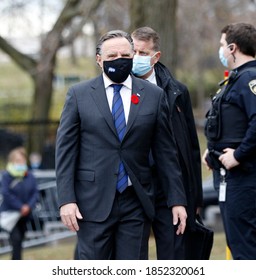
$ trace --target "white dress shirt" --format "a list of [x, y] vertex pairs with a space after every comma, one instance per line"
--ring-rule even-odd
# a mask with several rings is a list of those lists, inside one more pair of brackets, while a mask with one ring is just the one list
[[[131, 102], [131, 98], [132, 84], [131, 76], [129, 75], [127, 79], [122, 83], [124, 85], [123, 86], [120, 91], [120, 93], [123, 103], [126, 125], [128, 120]], [[111, 113], [112, 111], [112, 105], [114, 92], [112, 87], [110, 86], [114, 83], [103, 73], [103, 78], [106, 91], [107, 98], [109, 105]]]
[[[128, 120], [131, 102], [132, 82], [130, 74], [127, 79], [122, 83], [123, 85], [120, 91], [120, 93], [123, 103], [126, 125]], [[103, 73], [103, 77], [106, 93], [107, 98], [109, 105], [111, 113], [112, 111], [112, 101], [113, 103], [114, 90], [112, 86], [110, 86], [114, 83], [106, 76], [104, 72]], [[131, 186], [132, 184], [130, 179], [128, 175], [128, 186]]]
[[157, 85], [156, 76], [154, 68], [151, 74], [146, 80], [156, 85]]

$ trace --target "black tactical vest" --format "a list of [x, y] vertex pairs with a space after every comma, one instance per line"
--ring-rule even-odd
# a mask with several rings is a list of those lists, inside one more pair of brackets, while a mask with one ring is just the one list
[[243, 73], [249, 71], [256, 71], [255, 68], [247, 68], [236, 74], [233, 74], [234, 77], [230, 76], [228, 84], [224, 85], [222, 89], [218, 91], [212, 99], [212, 108], [206, 113], [205, 136], [209, 142], [234, 143], [240, 143], [244, 137], [248, 126], [248, 120], [246, 114], [239, 107], [234, 104], [225, 101], [225, 95], [232, 87], [234, 83], [239, 77]]

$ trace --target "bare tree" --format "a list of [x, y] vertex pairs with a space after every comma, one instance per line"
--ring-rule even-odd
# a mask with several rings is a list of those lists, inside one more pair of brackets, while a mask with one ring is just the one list
[[[94, 0], [90, 1], [82, 0], [67, 0], [60, 14], [53, 27], [45, 36], [42, 40], [40, 54], [38, 60], [32, 57], [24, 54], [19, 51], [0, 35], [0, 48], [24, 70], [29, 74], [33, 81], [34, 85], [34, 93], [32, 107], [31, 118], [35, 123], [47, 121], [52, 97], [52, 83], [54, 75], [56, 60], [56, 56], [59, 49], [65, 45], [70, 44], [79, 34], [86, 21], [96, 10], [103, 1], [104, 0]], [[39, 126], [35, 125], [31, 127], [29, 134], [28, 149], [30, 151], [42, 152], [46, 134], [46, 126]]]
[[[47, 121], [52, 97], [52, 82], [55, 70], [56, 56], [59, 49], [64, 46], [72, 43], [79, 34], [85, 23], [89, 18], [93, 20], [95, 27], [95, 36], [98, 37], [109, 29], [123, 29], [127, 31], [132, 31], [136, 28], [147, 25], [159, 32], [161, 39], [161, 48], [163, 55], [161, 59], [174, 73], [178, 67], [184, 78], [195, 80], [195, 85], [191, 92], [196, 95], [196, 104], [202, 107], [202, 100], [205, 94], [205, 89], [208, 85], [204, 84], [204, 78], [202, 74], [205, 69], [221, 69], [216, 55], [218, 46], [218, 36], [222, 25], [235, 21], [255, 21], [255, 1], [224, 0], [195, 0], [191, 1], [179, 0], [161, 0], [157, 1], [149, 0], [132, 0], [128, 1], [118, 0], [65, 0], [65, 4], [58, 18], [50, 31], [42, 36], [40, 55], [36, 58], [22, 53], [4, 38], [0, 35], [0, 48], [7, 54], [25, 71], [30, 75], [34, 84], [34, 91], [31, 118], [34, 122]], [[46, 132], [45, 127], [33, 126], [29, 134], [29, 150], [41, 152], [45, 138]], [[20, 5], [28, 2], [11, 0], [12, 4], [16, 2]], [[128, 11], [130, 7], [130, 16]]]

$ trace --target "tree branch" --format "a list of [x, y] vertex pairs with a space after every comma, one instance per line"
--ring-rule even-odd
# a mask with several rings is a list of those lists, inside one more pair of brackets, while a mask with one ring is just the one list
[[88, 8], [88, 3], [85, 3], [88, 1], [82, 0], [78, 9], [80, 11], [75, 15], [80, 16], [81, 16], [81, 21], [75, 26], [71, 26], [70, 29], [69, 35], [65, 37], [62, 36], [61, 43], [61, 47], [68, 45], [72, 42], [74, 41], [74, 40], [78, 35], [81, 31], [83, 27], [90, 17], [93, 15], [104, 0], [94, 0], [92, 4]]
[[79, 9], [81, 4], [84, 0], [68, 0], [62, 11], [59, 16], [51, 31], [52, 32], [54, 32], [61, 33], [67, 24], [76, 16], [80, 14], [81, 14], [81, 10]]
[[33, 78], [33, 71], [32, 69], [36, 68], [36, 64], [37, 64], [36, 60], [35, 60], [29, 56], [24, 54], [20, 52], [16, 49], [10, 44], [1, 36], [0, 37], [0, 49], [1, 49], [7, 54], [23, 69], [29, 73]]

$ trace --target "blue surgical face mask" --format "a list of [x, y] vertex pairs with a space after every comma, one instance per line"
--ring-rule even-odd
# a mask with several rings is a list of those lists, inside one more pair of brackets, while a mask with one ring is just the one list
[[40, 162], [34, 162], [32, 163], [31, 164], [31, 168], [34, 169], [38, 169], [40, 166]]
[[132, 72], [134, 75], [139, 77], [143, 76], [149, 72], [152, 68], [154, 66], [151, 66], [151, 59], [155, 54], [151, 57], [152, 56], [146, 56], [134, 55], [133, 61], [133, 65]]
[[18, 172], [26, 172], [27, 170], [27, 165], [25, 164], [13, 164], [13, 168]]
[[219, 52], [219, 58], [224, 67], [228, 68], [226, 67], [228, 67], [228, 60], [224, 55], [224, 48], [222, 47], [220, 47]]
[[9, 162], [7, 165], [6, 169], [12, 176], [17, 177], [23, 177], [25, 174], [28, 168], [26, 164], [18, 164]]

